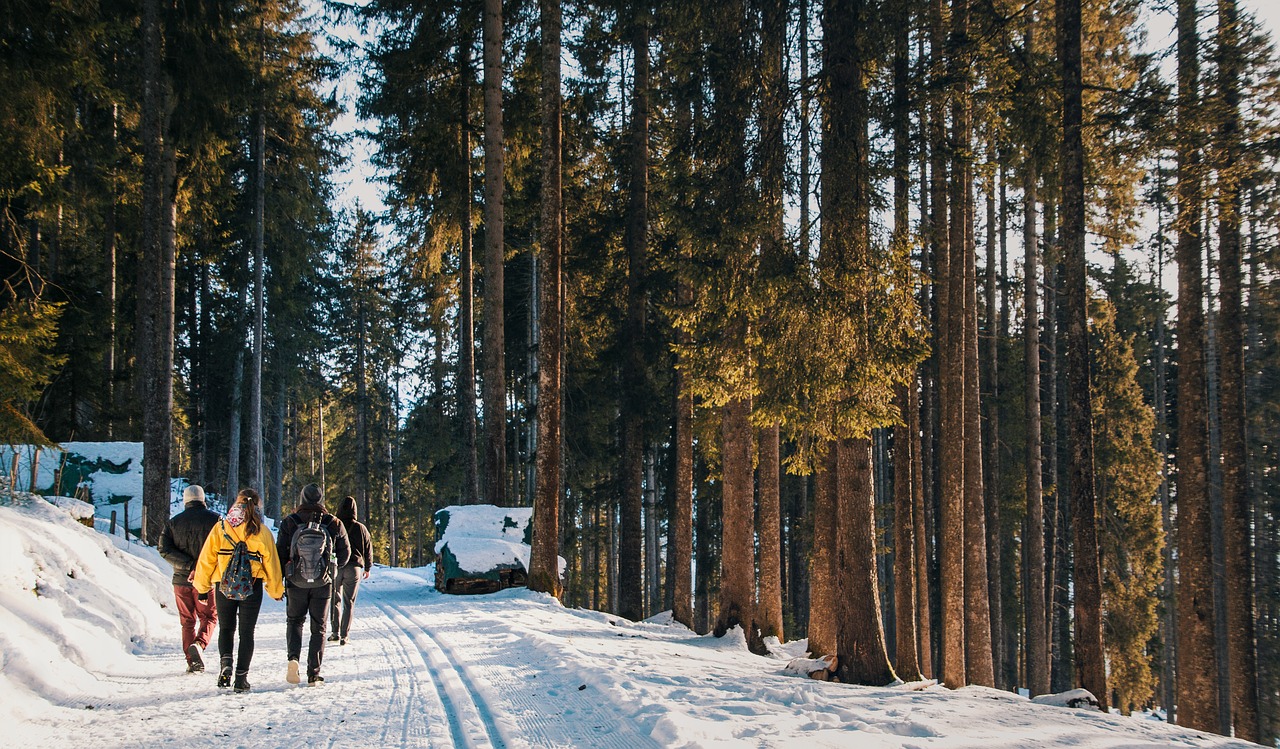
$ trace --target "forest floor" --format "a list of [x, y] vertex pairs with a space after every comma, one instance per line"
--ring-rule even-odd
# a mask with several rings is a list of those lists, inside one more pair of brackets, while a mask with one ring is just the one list
[[39, 502], [0, 508], [0, 720], [6, 726], [0, 744], [15, 746], [138, 747], [782, 747], [936, 748], [1055, 747], [1245, 747], [1249, 744], [1178, 728], [1153, 720], [1033, 704], [1020, 696], [983, 688], [873, 688], [817, 682], [786, 673], [782, 667], [804, 647], [793, 643], [777, 659], [750, 655], [738, 631], [719, 640], [662, 620], [634, 624], [602, 613], [564, 608], [548, 597], [523, 590], [465, 597], [439, 595], [430, 584], [432, 568], [409, 570], [378, 567], [361, 587], [349, 644], [327, 643], [321, 687], [285, 683], [284, 605], [267, 599], [258, 626], [248, 695], [215, 688], [216, 642], [204, 655], [210, 671], [187, 675], [177, 642], [178, 626], [168, 591], [168, 569], [152, 550], [89, 530]]

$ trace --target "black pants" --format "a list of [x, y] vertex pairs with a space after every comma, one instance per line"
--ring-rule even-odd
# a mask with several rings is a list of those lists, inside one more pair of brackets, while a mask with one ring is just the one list
[[307, 676], [319, 675], [325, 644], [326, 624], [331, 586], [324, 585], [316, 588], [287, 587], [287, 607], [286, 612], [287, 624], [286, 637], [287, 655], [289, 660], [300, 660], [303, 623], [310, 616], [310, 637], [307, 661]]
[[330, 600], [330, 626], [342, 639], [346, 639], [349, 633], [352, 616], [352, 609], [358, 593], [358, 589], [363, 568], [356, 566], [348, 566], [339, 569], [333, 584], [333, 594]]
[[226, 598], [218, 585], [215, 595], [219, 626], [218, 644], [221, 666], [231, 666], [233, 642], [238, 628], [239, 644], [235, 667], [236, 674], [247, 674], [252, 660], [255, 645], [254, 634], [263, 600], [263, 579], [255, 579], [252, 594], [244, 600], [237, 601]]

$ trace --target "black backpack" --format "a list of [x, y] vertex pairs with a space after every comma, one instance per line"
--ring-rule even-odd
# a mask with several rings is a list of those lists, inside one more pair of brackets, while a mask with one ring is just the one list
[[305, 588], [317, 588], [331, 585], [335, 575], [336, 559], [334, 549], [334, 542], [326, 524], [320, 522], [312, 521], [298, 527], [291, 539], [290, 556], [285, 569], [285, 577], [293, 586]]
[[[255, 560], [261, 562], [261, 554], [249, 552], [244, 541], [235, 542], [232, 551], [222, 550], [218, 553], [230, 555], [230, 559], [221, 580], [219, 589], [222, 595], [230, 600], [239, 601], [245, 600], [253, 594], [254, 584], [251, 561]], [[228, 542], [234, 541], [226, 532], [225, 523], [222, 524], [222, 534]]]

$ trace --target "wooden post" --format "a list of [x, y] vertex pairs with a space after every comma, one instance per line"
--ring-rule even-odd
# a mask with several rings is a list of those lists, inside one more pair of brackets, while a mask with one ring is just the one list
[[109, 534], [114, 536], [116, 532], [117, 514], [115, 510], [112, 510], [110, 516], [110, 527]]
[[123, 516], [124, 525], [123, 530], [124, 539], [128, 542], [129, 536], [129, 518], [128, 505], [127, 501], [124, 505]]
[[29, 485], [29, 491], [33, 494], [37, 493], [37, 482], [40, 454], [40, 447], [33, 447], [33, 453], [31, 461]]
[[11, 468], [9, 476], [9, 489], [10, 497], [12, 498], [16, 489], [16, 482], [19, 456], [16, 448], [15, 448], [11, 463]]

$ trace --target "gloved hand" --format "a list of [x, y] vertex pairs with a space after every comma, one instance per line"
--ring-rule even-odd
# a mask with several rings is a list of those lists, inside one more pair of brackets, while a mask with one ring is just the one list
[[205, 602], [208, 600], [209, 594], [208, 592], [200, 592], [197, 597], [200, 602]]

